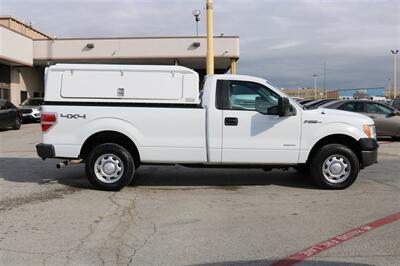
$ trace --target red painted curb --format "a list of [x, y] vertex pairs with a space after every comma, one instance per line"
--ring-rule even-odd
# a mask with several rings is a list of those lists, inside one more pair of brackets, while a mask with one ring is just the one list
[[395, 142], [393, 141], [378, 141], [378, 144], [389, 144]]
[[327, 240], [314, 245], [306, 249], [293, 254], [283, 259], [272, 264], [274, 266], [289, 266], [299, 262], [303, 261], [308, 258], [316, 255], [326, 250], [338, 245], [355, 237], [363, 234], [380, 227], [400, 220], [400, 212], [395, 214], [394, 214], [364, 225], [353, 229], [337, 236], [331, 238]]

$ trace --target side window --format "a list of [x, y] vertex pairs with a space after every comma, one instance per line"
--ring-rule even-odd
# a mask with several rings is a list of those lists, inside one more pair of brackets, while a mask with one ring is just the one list
[[6, 101], [5, 104], [4, 109], [10, 109], [14, 108], [14, 105], [10, 102]]
[[278, 95], [266, 87], [260, 84], [252, 82], [240, 81], [231, 81], [229, 91], [228, 109], [235, 110], [247, 110], [256, 111], [256, 102], [262, 102], [263, 108], [267, 109], [278, 105], [279, 94]]
[[382, 105], [375, 103], [368, 103], [367, 105], [367, 109], [368, 113], [373, 113], [382, 114], [386, 114], [384, 115], [391, 113], [392, 111], [391, 109], [383, 105]]
[[350, 102], [342, 104], [339, 108], [341, 110], [354, 112], [354, 104], [353, 102]]
[[344, 103], [339, 109], [341, 110], [355, 112], [363, 112], [363, 103], [357, 102], [346, 102], [348, 103]]

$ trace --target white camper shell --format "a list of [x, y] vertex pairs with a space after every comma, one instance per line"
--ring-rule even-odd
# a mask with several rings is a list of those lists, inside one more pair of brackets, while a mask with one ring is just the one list
[[156, 66], [134, 65], [87, 65], [57, 64], [46, 69], [46, 101], [67, 101], [104, 102], [155, 103], [178, 104], [199, 104], [199, 78], [197, 73], [190, 69], [179, 66]]

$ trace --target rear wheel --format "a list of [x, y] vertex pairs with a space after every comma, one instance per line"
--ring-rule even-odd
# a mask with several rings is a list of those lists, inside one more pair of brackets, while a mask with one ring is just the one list
[[17, 117], [16, 116], [15, 121], [13, 127], [14, 130], [19, 130], [21, 126], [22, 121], [21, 118]]
[[354, 152], [346, 146], [338, 144], [329, 144], [322, 147], [315, 155], [312, 159], [310, 171], [315, 182], [320, 188], [335, 189], [343, 189], [349, 187], [357, 178], [360, 168], [358, 159]]
[[106, 144], [102, 144], [92, 149], [87, 158], [85, 164], [86, 174], [92, 185], [101, 190], [113, 191], [117, 191], [129, 184], [132, 180], [134, 175], [135, 169], [134, 161], [130, 153], [123, 147], [117, 144], [107, 143]]

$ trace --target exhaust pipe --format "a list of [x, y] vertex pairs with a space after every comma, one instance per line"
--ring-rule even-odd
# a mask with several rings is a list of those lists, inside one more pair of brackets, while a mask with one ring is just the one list
[[63, 168], [69, 165], [70, 164], [79, 164], [83, 162], [83, 160], [81, 159], [76, 159], [74, 160], [65, 160], [60, 162], [56, 164], [56, 168], [58, 169]]

